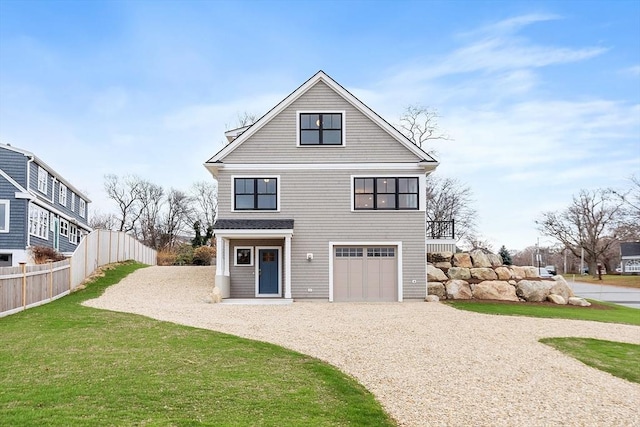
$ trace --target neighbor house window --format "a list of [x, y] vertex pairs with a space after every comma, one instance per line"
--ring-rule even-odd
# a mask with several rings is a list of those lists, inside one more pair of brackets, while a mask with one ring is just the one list
[[60, 183], [59, 186], [59, 204], [60, 204], [66, 207], [67, 205], [67, 188], [64, 184]]
[[75, 244], [79, 243], [78, 242], [78, 231], [77, 227], [73, 224], [70, 224], [69, 231], [69, 242]]
[[80, 197], [79, 202], [79, 213], [82, 218], [85, 218], [86, 214], [86, 202], [82, 199]]
[[69, 236], [69, 223], [67, 220], [61, 219], [60, 220], [60, 235], [67, 237]]
[[37, 183], [39, 191], [45, 194], [47, 193], [48, 175], [47, 171], [43, 168], [39, 166], [38, 169], [38, 179]]
[[300, 113], [299, 118], [299, 141], [300, 145], [343, 145], [343, 113]]
[[70, 205], [71, 211], [75, 211], [75, 204], [76, 198], [75, 193], [72, 192], [71, 195], [71, 207]]
[[277, 178], [266, 178], [234, 178], [234, 210], [277, 210]]
[[235, 247], [235, 255], [234, 266], [253, 266], [253, 247]]
[[10, 216], [10, 200], [0, 200], [0, 233], [5, 233], [9, 232]]
[[416, 210], [420, 207], [418, 201], [419, 195], [418, 177], [403, 178], [389, 177], [368, 177], [366, 178], [354, 178], [354, 208], [357, 210]]
[[49, 212], [42, 208], [38, 206], [31, 204], [29, 210], [29, 230], [30, 234], [40, 238], [48, 240], [49, 228]]

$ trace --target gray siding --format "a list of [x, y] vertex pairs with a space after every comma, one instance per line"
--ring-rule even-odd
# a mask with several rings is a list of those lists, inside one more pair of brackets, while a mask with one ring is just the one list
[[[418, 162], [418, 158], [406, 148], [324, 83], [320, 81], [252, 136], [239, 147], [223, 159], [223, 163], [298, 163], [351, 162]], [[346, 115], [346, 143], [345, 147], [327, 146], [314, 146], [296, 147], [296, 110], [311, 110], [315, 111], [344, 110]]]
[[10, 183], [4, 177], [0, 176], [0, 200], [10, 200], [9, 212], [10, 218], [9, 229], [9, 233], [0, 233], [0, 249], [24, 249], [26, 245], [26, 222], [27, 218], [26, 211], [27, 200], [23, 199], [15, 199], [15, 192], [19, 191]]
[[26, 188], [26, 169], [27, 159], [23, 154], [12, 151], [2, 147], [0, 147], [0, 168], [20, 185]]
[[[284, 265], [283, 261], [284, 249], [284, 240], [280, 239], [244, 240], [240, 239], [230, 241], [230, 286], [231, 298], [255, 298], [255, 266], [257, 262], [257, 254], [255, 247], [260, 246], [277, 246], [281, 247], [280, 265], [281, 281], [281, 291], [284, 292]], [[246, 247], [253, 247], [253, 252], [254, 262], [252, 266], [234, 266], [235, 246]]]
[[[403, 298], [422, 298], [426, 295], [425, 230], [425, 217], [423, 211], [351, 211], [351, 175], [377, 175], [371, 171], [295, 171], [277, 172], [243, 171], [241, 175], [280, 175], [281, 204], [279, 212], [256, 211], [252, 212], [231, 212], [231, 172], [221, 170], [218, 179], [219, 201], [219, 219], [244, 218], [282, 219], [291, 218], [295, 220], [292, 242], [292, 297], [297, 298], [329, 298], [329, 241], [402, 241]], [[241, 291], [243, 297], [248, 286], [253, 286], [253, 274], [250, 278], [242, 272], [230, 269], [232, 296], [234, 284], [246, 290]], [[314, 259], [309, 262], [306, 258], [306, 253], [314, 253]], [[398, 172], [393, 175], [402, 176], [408, 172]], [[385, 170], [383, 174], [393, 174], [393, 171]]]

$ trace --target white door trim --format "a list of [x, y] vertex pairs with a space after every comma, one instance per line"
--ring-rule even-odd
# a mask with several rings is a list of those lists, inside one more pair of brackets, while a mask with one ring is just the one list
[[[256, 246], [254, 255], [255, 281], [255, 298], [265, 298], [281, 297], [282, 289], [281, 283], [282, 279], [282, 247], [278, 246]], [[277, 278], [278, 294], [259, 294], [259, 267], [260, 263], [259, 254], [261, 249], [276, 249], [278, 254], [278, 265]]]
[[329, 302], [333, 302], [334, 298], [334, 282], [333, 278], [334, 250], [334, 246], [397, 246], [397, 288], [398, 302], [403, 302], [402, 292], [403, 293], [402, 248], [402, 241], [335, 241], [337, 242], [329, 241]]

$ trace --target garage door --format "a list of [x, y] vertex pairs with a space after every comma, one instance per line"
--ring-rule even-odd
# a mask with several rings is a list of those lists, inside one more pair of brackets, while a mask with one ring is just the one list
[[334, 261], [333, 265], [334, 273], [334, 301], [366, 301], [370, 302], [385, 301], [397, 301], [397, 248], [393, 246], [387, 247], [373, 247], [341, 246], [334, 248]]

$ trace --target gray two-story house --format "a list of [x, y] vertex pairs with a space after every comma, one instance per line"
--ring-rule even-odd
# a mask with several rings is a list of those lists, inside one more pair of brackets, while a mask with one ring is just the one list
[[15, 266], [22, 262], [31, 262], [29, 248], [35, 246], [43, 246], [52, 248], [66, 255], [73, 253], [82, 237], [91, 231], [88, 222], [88, 210], [89, 198], [72, 185], [43, 161], [32, 153], [0, 142], [0, 266]]
[[396, 301], [426, 297], [425, 229], [425, 178], [439, 163], [404, 137], [401, 133], [321, 70], [303, 84], [252, 125], [226, 132], [229, 143], [204, 164], [218, 182], [218, 217], [214, 227], [217, 249], [216, 283], [225, 298], [249, 298], [318, 299], [332, 301]]

